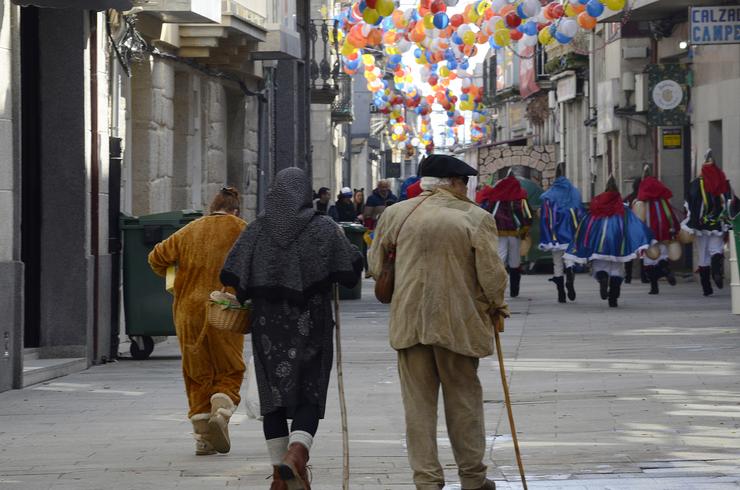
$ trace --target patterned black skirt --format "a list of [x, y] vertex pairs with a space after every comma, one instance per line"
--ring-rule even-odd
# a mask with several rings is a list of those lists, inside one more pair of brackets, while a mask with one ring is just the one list
[[288, 418], [292, 418], [296, 407], [306, 405], [318, 405], [321, 419], [325, 411], [328, 386], [333, 362], [333, 329], [334, 325], [330, 293], [321, 293], [312, 297], [305, 306], [299, 307], [284, 301], [275, 302], [259, 299], [253, 300], [252, 343], [259, 394], [261, 414], [266, 415], [280, 408], [285, 408]]

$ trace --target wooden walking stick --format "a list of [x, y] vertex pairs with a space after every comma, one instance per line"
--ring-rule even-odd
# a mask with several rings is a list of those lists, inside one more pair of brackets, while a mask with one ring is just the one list
[[521, 478], [523, 489], [527, 490], [527, 486], [523, 464], [521, 459], [521, 455], [519, 447], [516, 428], [512, 410], [510, 397], [504, 364], [499, 332], [503, 330], [503, 317], [497, 316], [494, 322], [494, 326], [495, 342], [499, 365], [505, 401], [512, 437], [517, 463]]
[[339, 288], [335, 284], [333, 293], [334, 297], [335, 332], [336, 338], [336, 354], [337, 374], [339, 397], [342, 434], [343, 458], [343, 471], [342, 490], [349, 490], [349, 484], [350, 466], [348, 430], [346, 401], [345, 397], [343, 376], [342, 363], [341, 335], [339, 301]]

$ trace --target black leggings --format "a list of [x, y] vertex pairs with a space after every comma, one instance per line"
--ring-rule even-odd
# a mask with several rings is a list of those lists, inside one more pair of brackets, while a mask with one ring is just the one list
[[[290, 430], [293, 431], [303, 431], [315, 436], [319, 422], [319, 406], [310, 404], [295, 407], [293, 419]], [[267, 440], [283, 437], [287, 437], [289, 433], [287, 419], [288, 419], [286, 407], [282, 407], [263, 416], [263, 429], [266, 441]]]

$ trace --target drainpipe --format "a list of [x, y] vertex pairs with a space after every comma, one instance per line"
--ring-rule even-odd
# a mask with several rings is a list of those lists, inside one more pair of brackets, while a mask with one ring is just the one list
[[[653, 134], [653, 140], [654, 162], [653, 173], [657, 178], [661, 177], [660, 171], [659, 150], [659, 144], [658, 140], [659, 134], [659, 128], [657, 127], [652, 128]], [[657, 64], [659, 59], [658, 54], [658, 40], [654, 37], [652, 37], [650, 50], [651, 50], [651, 64]]]
[[[589, 60], [589, 85], [587, 106], [589, 114], [589, 118], [594, 126], [589, 127], [588, 135], [589, 139], [588, 145], [590, 158], [589, 161], [588, 175], [590, 188], [589, 187], [590, 194], [589, 199], [593, 198], [595, 193], [595, 176], [594, 169], [596, 161], [596, 153], [597, 149], [594, 141], [594, 137], [597, 130], [598, 118], [597, 109], [595, 105], [596, 101], [595, 95], [596, 91], [595, 84], [596, 84], [595, 75], [595, 57], [591, 54]], [[594, 54], [595, 44], [595, 34], [593, 30], [589, 37], [589, 52]]]
[[100, 273], [99, 238], [100, 228], [99, 224], [100, 216], [99, 202], [100, 192], [100, 144], [98, 132], [98, 13], [90, 10], [90, 131], [91, 135], [90, 156], [90, 249], [93, 259], [93, 326], [92, 330], [93, 340], [93, 364], [98, 358], [98, 316], [100, 296]]

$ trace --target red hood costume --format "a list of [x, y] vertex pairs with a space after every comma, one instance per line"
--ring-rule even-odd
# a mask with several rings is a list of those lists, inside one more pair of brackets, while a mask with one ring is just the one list
[[623, 200], [619, 192], [611, 191], [607, 191], [594, 197], [590, 205], [589, 214], [595, 218], [608, 217], [616, 215], [624, 216], [624, 205]]

